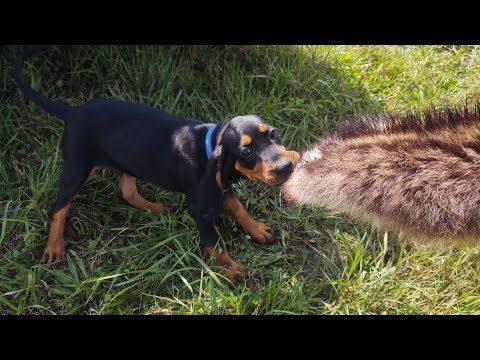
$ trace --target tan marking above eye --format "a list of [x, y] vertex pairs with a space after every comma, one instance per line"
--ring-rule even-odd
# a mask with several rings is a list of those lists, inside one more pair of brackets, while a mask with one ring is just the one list
[[260, 124], [259, 127], [259, 131], [263, 133], [263, 132], [267, 132], [268, 130], [268, 125], [264, 124]]
[[251, 137], [247, 135], [243, 135], [241, 139], [241, 145], [248, 145], [252, 142], [252, 138]]

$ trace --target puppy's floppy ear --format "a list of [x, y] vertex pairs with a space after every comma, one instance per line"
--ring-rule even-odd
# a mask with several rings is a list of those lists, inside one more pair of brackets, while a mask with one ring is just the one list
[[198, 201], [198, 208], [199, 214], [204, 221], [215, 222], [222, 213], [224, 205], [224, 193], [222, 187], [221, 173], [224, 156], [221, 145], [216, 147], [216, 148], [208, 162], [202, 178], [200, 179]]

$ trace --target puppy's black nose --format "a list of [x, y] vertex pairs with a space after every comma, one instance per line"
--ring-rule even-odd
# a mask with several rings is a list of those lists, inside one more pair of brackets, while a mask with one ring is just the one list
[[290, 175], [293, 171], [293, 164], [290, 160], [286, 159], [284, 159], [279, 162], [274, 170], [275, 174], [279, 176], [285, 176]]

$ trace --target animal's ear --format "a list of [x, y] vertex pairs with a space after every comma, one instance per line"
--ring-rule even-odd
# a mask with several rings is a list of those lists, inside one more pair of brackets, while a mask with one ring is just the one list
[[202, 219], [211, 222], [215, 222], [222, 213], [224, 205], [224, 192], [223, 192], [221, 175], [222, 171], [222, 165], [224, 157], [222, 150], [222, 146], [220, 144], [215, 150], [208, 162], [205, 170], [200, 182], [198, 192], [199, 190], [198, 199], [198, 210]]

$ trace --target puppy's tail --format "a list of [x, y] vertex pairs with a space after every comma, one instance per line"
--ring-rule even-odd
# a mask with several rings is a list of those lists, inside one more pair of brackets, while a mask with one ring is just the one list
[[51, 100], [34, 90], [25, 80], [22, 75], [22, 69], [25, 61], [32, 55], [47, 48], [48, 46], [43, 45], [39, 46], [34, 46], [25, 50], [17, 56], [14, 66], [14, 77], [15, 81], [25, 96], [48, 112], [65, 121], [65, 116], [75, 108], [64, 103]]

